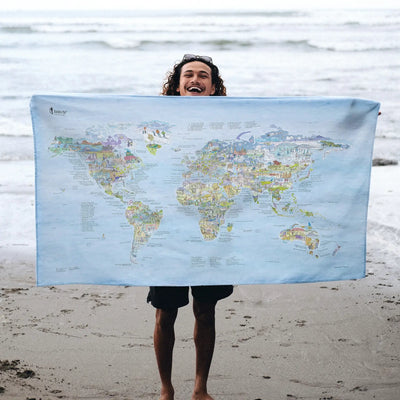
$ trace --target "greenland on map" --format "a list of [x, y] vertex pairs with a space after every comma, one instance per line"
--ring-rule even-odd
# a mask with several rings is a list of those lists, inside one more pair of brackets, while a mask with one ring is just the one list
[[37, 283], [41, 285], [76, 283], [130, 285], [185, 285], [246, 284], [310, 282], [361, 278], [365, 276], [366, 230], [372, 151], [379, 103], [362, 99], [300, 97], [296, 98], [160, 97], [105, 95], [36, 95], [30, 100], [35, 144], [36, 183]]

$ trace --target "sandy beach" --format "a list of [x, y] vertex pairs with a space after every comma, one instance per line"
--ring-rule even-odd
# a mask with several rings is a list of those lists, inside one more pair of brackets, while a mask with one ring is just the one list
[[[366, 399], [397, 400], [400, 395], [400, 253], [399, 249], [400, 165], [373, 167], [368, 221], [367, 254], [367, 276], [362, 280], [285, 285], [237, 286], [231, 297], [217, 305], [217, 343], [209, 381], [209, 390], [216, 400], [245, 400], [311, 399], [322, 400]], [[0, 399], [13, 400], [38, 399], [158, 399], [159, 383], [152, 343], [154, 309], [146, 303], [147, 288], [108, 286], [73, 286], [35, 287], [34, 202], [33, 172], [18, 162], [2, 165], [20, 176], [12, 182], [12, 174], [3, 169], [0, 191], [1, 207], [10, 211], [2, 217], [2, 231], [7, 233], [0, 249], [1, 296], [0, 301]], [[177, 400], [190, 399], [194, 374], [193, 318], [190, 306], [180, 310], [177, 322], [173, 372]]]

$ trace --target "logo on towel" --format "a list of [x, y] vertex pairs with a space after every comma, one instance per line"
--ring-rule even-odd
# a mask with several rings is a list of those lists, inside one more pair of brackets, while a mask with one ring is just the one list
[[58, 110], [52, 107], [49, 108], [49, 113], [53, 115], [62, 116], [66, 116], [64, 115], [68, 112], [65, 110]]

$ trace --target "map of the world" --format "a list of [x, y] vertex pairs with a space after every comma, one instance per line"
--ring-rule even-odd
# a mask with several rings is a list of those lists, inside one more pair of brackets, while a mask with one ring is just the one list
[[366, 226], [372, 149], [379, 104], [371, 101], [345, 98], [242, 98], [217, 97], [201, 98], [84, 95], [37, 95], [32, 98], [31, 106], [35, 143], [36, 176], [37, 276], [39, 285], [74, 283], [137, 285], [186, 285], [287, 283], [362, 278], [365, 274]]

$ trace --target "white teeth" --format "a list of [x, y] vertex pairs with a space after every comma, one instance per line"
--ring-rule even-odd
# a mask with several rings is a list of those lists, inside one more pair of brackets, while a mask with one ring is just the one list
[[188, 91], [193, 92], [199, 92], [199, 94], [202, 90], [198, 87], [190, 87], [189, 86]]

